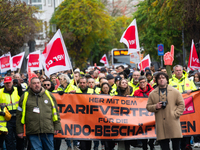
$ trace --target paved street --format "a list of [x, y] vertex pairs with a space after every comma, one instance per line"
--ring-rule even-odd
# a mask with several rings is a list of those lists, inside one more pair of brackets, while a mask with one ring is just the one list
[[[60, 150], [66, 150], [67, 148], [66, 142], [63, 140], [62, 139], [62, 144]], [[142, 148], [135, 148], [131, 146], [130, 149], [131, 150], [142, 150]], [[118, 148], [118, 145], [116, 145], [115, 148], [115, 150], [125, 150], [122, 148]], [[161, 150], [160, 146], [155, 146], [155, 150]], [[200, 150], [200, 148], [192, 148], [195, 150]], [[101, 145], [99, 145], [99, 150], [103, 150], [101, 148]], [[122, 143], [121, 143], [122, 145], [124, 144]], [[93, 145], [92, 146], [93, 148]], [[119, 147], [120, 147], [120, 146], [119, 145]], [[149, 149], [150, 149], [150, 148], [149, 147]], [[93, 150], [93, 149], [92, 148], [92, 150]]]

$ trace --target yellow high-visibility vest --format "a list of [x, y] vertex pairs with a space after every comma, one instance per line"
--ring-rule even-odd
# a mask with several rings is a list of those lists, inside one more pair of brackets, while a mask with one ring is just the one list
[[[6, 121], [4, 116], [0, 115], [0, 131], [7, 132], [8, 132], [7, 125], [7, 121]], [[3, 111], [0, 107], [0, 112], [5, 112], [6, 111], [6, 107], [4, 107]]]
[[14, 89], [14, 90], [11, 95], [8, 93], [4, 93], [4, 90], [5, 88], [0, 89], [0, 103], [7, 106], [7, 107], [9, 111], [12, 110], [17, 110], [20, 97], [18, 94], [18, 92], [17, 87], [13, 87]]
[[[94, 94], [94, 89], [90, 88], [88, 88], [87, 93], [90, 94]], [[76, 91], [76, 93], [82, 93], [82, 92], [80, 88], [77, 88]]]
[[[47, 90], [45, 90], [45, 94], [47, 95], [51, 102], [52, 106], [52, 110], [53, 122], [57, 121], [58, 119], [57, 112], [55, 106], [55, 105], [51, 96], [50, 95], [49, 91]], [[24, 93], [24, 98], [22, 106], [22, 114], [21, 123], [24, 124], [25, 124], [25, 120], [26, 108], [26, 104], [28, 97], [29, 93], [27, 92]]]
[[178, 89], [180, 93], [183, 93], [187, 91], [188, 90], [196, 90], [196, 86], [195, 86], [194, 82], [189, 80], [186, 75], [183, 74], [182, 78], [180, 79], [176, 78], [174, 74], [170, 80], [169, 78], [169, 85], [170, 85], [177, 89], [177, 91]]

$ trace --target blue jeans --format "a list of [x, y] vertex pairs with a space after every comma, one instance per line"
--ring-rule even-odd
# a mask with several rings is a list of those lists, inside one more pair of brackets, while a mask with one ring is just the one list
[[[71, 141], [69, 140], [65, 140], [67, 145], [67, 146], [71, 148]], [[73, 140], [73, 146], [77, 146], [78, 141], [77, 140]]]
[[40, 134], [33, 134], [28, 136], [31, 143], [31, 145], [33, 150], [54, 150], [54, 142], [53, 144], [54, 138], [54, 134], [50, 133], [44, 133]]

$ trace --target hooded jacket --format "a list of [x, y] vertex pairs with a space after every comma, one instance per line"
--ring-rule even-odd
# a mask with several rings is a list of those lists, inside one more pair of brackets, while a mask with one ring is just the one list
[[147, 82], [146, 90], [144, 90], [139, 87], [139, 89], [134, 92], [134, 96], [143, 97], [148, 97], [150, 93], [150, 92], [154, 90], [153, 86], [152, 88], [151, 85], [148, 83]]

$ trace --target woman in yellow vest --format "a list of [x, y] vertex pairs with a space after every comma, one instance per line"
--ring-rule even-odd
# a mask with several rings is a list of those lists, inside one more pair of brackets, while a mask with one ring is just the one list
[[101, 90], [100, 94], [104, 94], [114, 96], [114, 93], [110, 92], [112, 91], [111, 85], [110, 87], [109, 83], [105, 82], [104, 83], [103, 82], [101, 86]]
[[0, 108], [0, 149], [3, 149], [3, 143], [5, 139], [5, 135], [6, 136], [8, 132], [7, 125], [7, 121], [8, 121], [10, 120], [12, 115], [10, 114], [6, 107], [2, 106]]

